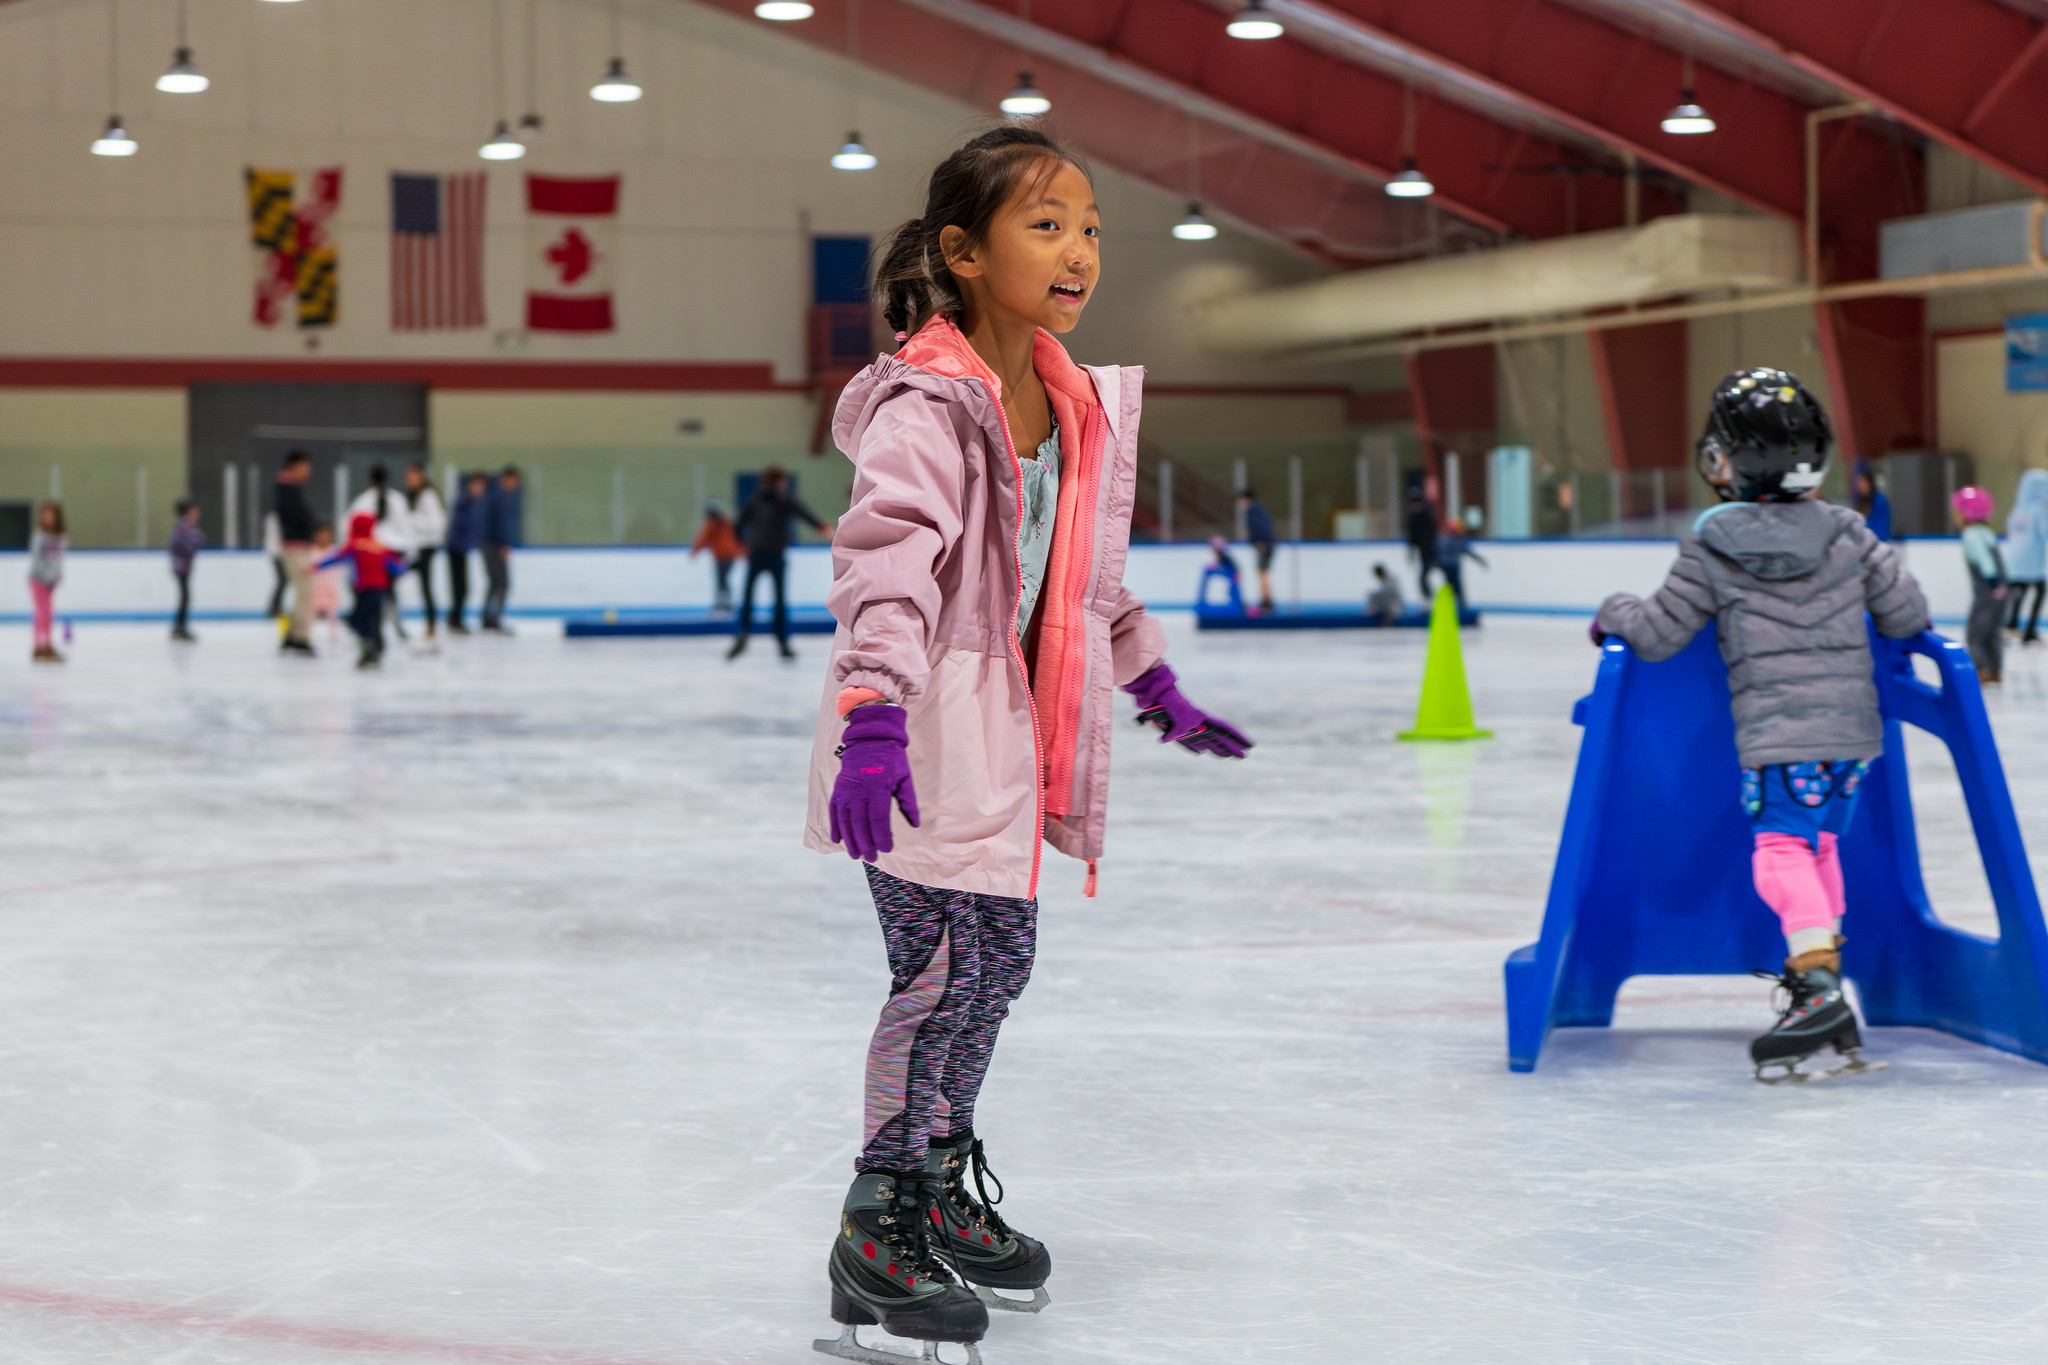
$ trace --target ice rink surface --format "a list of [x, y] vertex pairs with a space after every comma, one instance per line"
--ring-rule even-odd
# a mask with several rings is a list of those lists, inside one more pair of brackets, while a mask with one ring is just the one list
[[[565, 641], [543, 625], [357, 675], [343, 658], [279, 660], [261, 627], [208, 625], [198, 648], [175, 652], [153, 627], [83, 626], [67, 668], [30, 671], [24, 631], [0, 671], [6, 872], [0, 903], [0, 1361], [264, 1365], [372, 1360], [506, 1365], [801, 1365], [829, 1324], [822, 1267], [857, 1142], [861, 1058], [887, 974], [856, 869], [799, 847], [802, 786], [825, 646], [783, 667], [766, 648], [728, 667], [716, 640]], [[1763, 1088], [1750, 1079], [1744, 1044], [1770, 1020], [1766, 983], [1728, 978], [1633, 982], [1612, 1031], [1561, 1031], [1532, 1076], [1505, 1069], [1500, 962], [1536, 932], [1579, 735], [1567, 720], [1595, 665], [1579, 620], [1497, 618], [1467, 638], [1478, 709], [1498, 738], [1471, 746], [1400, 746], [1421, 666], [1421, 633], [1200, 638], [1179, 618], [1171, 657], [1190, 695], [1257, 737], [1251, 760], [1230, 765], [1159, 747], [1122, 717], [1100, 899], [1083, 900], [1081, 865], [1048, 855], [1039, 968], [999, 1048], [979, 1122], [1010, 1195], [1003, 1212], [1054, 1250], [1053, 1306], [1037, 1318], [1000, 1315], [983, 1347], [989, 1363], [2028, 1361], [2048, 1334], [2048, 1068], [1929, 1032], [1874, 1030], [1890, 1072], [1832, 1086]], [[1952, 922], [1992, 923], [1951, 768], [1926, 742], [1911, 752], [1932, 890]], [[1992, 710], [2031, 848], [2048, 851], [2048, 669], [2016, 651]]]

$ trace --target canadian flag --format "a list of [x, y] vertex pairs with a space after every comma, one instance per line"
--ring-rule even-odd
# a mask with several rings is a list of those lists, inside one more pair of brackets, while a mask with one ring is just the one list
[[566, 178], [530, 174], [526, 177], [529, 214], [526, 323], [528, 330], [585, 332], [614, 330], [613, 269], [620, 177]]

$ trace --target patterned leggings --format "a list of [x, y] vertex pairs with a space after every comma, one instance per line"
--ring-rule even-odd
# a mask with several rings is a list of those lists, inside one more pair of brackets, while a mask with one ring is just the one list
[[1037, 902], [930, 887], [895, 878], [868, 865], [866, 870], [885, 941], [892, 977], [891, 992], [872, 1038], [866, 1067], [864, 1144], [856, 1171], [916, 1171], [924, 1169], [931, 1136], [949, 1136], [972, 1127], [974, 1107], [1002, 1021], [1029, 979], [1035, 947]]

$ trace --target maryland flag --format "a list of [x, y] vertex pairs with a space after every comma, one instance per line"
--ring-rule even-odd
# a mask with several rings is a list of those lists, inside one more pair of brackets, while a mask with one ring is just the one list
[[295, 204], [296, 177], [292, 171], [245, 170], [252, 240], [257, 268], [252, 319], [258, 326], [275, 327], [284, 315], [286, 302], [295, 300], [297, 323], [302, 328], [331, 326], [338, 318], [338, 256], [325, 227], [340, 205], [342, 168], [326, 167], [308, 176], [304, 201]]

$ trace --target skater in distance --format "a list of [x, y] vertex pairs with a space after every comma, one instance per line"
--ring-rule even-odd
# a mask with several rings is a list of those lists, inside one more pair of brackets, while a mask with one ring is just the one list
[[[1033, 966], [1041, 843], [1087, 862], [1090, 893], [1103, 838], [1114, 685], [1137, 698], [1141, 720], [1193, 752], [1241, 758], [1251, 741], [1184, 699], [1163, 659], [1164, 632], [1122, 584], [1134, 487], [1141, 370], [1076, 366], [1054, 335], [1073, 328], [1100, 280], [1098, 216], [1092, 184], [1077, 158], [1037, 129], [1009, 125], [973, 139], [934, 170], [923, 215], [899, 227], [884, 247], [876, 282], [901, 348], [852, 380], [837, 403], [833, 438], [856, 466], [850, 508], [836, 530], [830, 608], [839, 622], [816, 736], [806, 845], [864, 860], [893, 981], [868, 1053], [864, 1141], [828, 1261], [831, 1311], [843, 1334], [818, 1349], [853, 1360], [902, 1360], [858, 1343], [859, 1325], [927, 1343], [965, 1343], [976, 1360], [991, 1305], [1036, 1311], [1045, 1304], [1051, 1254], [995, 1211], [1002, 1196], [972, 1122], [998, 1030]], [[1032, 1293], [1028, 1304], [995, 1292]]]
[[[1883, 735], [1864, 612], [1887, 638], [1910, 638], [1929, 625], [1925, 597], [1890, 545], [1873, 534], [1858, 513], [1816, 498], [1833, 442], [1825, 411], [1792, 374], [1770, 368], [1731, 373], [1712, 394], [1707, 426], [1696, 447], [1696, 467], [1720, 497], [1679, 541], [1679, 558], [1663, 586], [1647, 600], [1622, 592], [1605, 600], [1591, 630], [1596, 645], [1617, 636], [1649, 662], [1672, 657], [1712, 619], [1728, 671], [1741, 773], [1730, 775], [1730, 795], [1739, 789], [1754, 832], [1752, 871], [1758, 894], [1779, 916], [1789, 947], [1782, 973], [1759, 973], [1778, 981], [1784, 1003], [1778, 1023], [1750, 1045], [1759, 1081], [1805, 1080], [1882, 1067], [1860, 1061], [1858, 1022], [1842, 990], [1840, 952], [1845, 887], [1836, 846], [1869, 763], [1882, 752]], [[1800, 1065], [1830, 1046], [1842, 1059], [1830, 1071], [1801, 1072]]]

